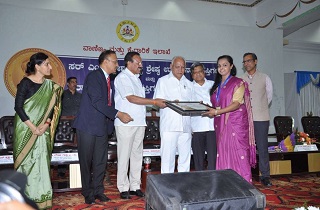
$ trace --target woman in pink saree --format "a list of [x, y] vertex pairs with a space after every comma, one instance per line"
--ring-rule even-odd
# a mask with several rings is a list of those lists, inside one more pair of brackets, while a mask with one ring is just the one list
[[256, 149], [254, 137], [253, 121], [250, 101], [249, 98], [250, 96], [247, 83], [242, 79], [235, 77], [236, 73], [236, 67], [234, 66], [232, 57], [228, 55], [223, 55], [218, 58], [218, 70], [215, 81], [210, 93], [211, 95], [211, 101], [214, 108], [203, 114], [211, 117], [215, 117], [214, 124], [217, 140], [217, 159], [216, 168], [217, 170], [228, 169], [234, 170], [246, 180], [252, 184], [252, 180], [251, 167], [254, 167], [256, 163]]

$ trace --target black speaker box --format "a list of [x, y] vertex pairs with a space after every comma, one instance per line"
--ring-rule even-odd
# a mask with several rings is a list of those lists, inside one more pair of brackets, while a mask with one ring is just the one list
[[239, 210], [264, 209], [266, 205], [266, 200], [265, 195], [244, 179], [233, 170], [218, 170], [216, 171], [206, 171], [192, 172], [178, 173], [150, 175], [147, 176], [146, 192], [145, 196], [146, 208], [148, 210], [196, 210], [217, 209], [228, 210], [232, 209]]

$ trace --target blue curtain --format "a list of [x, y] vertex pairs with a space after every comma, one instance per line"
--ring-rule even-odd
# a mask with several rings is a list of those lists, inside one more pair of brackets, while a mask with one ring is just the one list
[[[297, 93], [300, 94], [300, 90], [306, 85], [313, 80], [312, 79], [313, 76], [313, 78], [317, 81], [312, 83], [314, 84], [314, 85], [320, 88], [320, 84], [319, 80], [320, 76], [320, 72], [302, 71], [295, 71], [295, 72], [297, 76], [297, 84], [296, 82]], [[311, 74], [312, 76], [311, 78]]]

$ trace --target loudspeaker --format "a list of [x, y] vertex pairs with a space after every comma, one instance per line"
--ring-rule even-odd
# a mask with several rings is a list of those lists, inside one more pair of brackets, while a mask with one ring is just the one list
[[233, 170], [218, 170], [216, 171], [203, 171], [179, 173], [163, 174], [155, 175], [151, 174], [147, 176], [146, 193], [145, 192], [146, 209], [161, 210], [185, 210], [224, 209], [248, 210], [253, 209], [264, 209], [266, 205], [266, 199], [264, 194], [262, 193]]

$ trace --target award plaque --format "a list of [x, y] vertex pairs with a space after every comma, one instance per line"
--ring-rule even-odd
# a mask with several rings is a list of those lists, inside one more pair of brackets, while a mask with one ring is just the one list
[[208, 111], [211, 106], [201, 103], [203, 102], [195, 101], [192, 102], [188, 101], [166, 101], [166, 103], [167, 107], [168, 107], [180, 114], [184, 116], [201, 116], [202, 114], [203, 113]]

